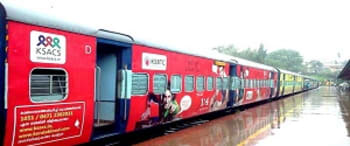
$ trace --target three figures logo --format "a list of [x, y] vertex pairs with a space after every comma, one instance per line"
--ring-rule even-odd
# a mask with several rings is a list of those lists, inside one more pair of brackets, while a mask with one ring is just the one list
[[30, 37], [31, 42], [30, 47], [31, 51], [30, 58], [32, 62], [49, 63], [54, 63], [63, 64], [65, 63], [66, 55], [66, 40], [65, 36], [47, 33], [36, 31], [32, 31], [30, 35], [31, 39]]

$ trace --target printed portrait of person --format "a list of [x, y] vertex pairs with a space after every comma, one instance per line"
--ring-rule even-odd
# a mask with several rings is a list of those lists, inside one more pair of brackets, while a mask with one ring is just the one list
[[173, 120], [180, 111], [180, 107], [176, 100], [175, 99], [175, 95], [171, 93], [170, 89], [166, 89], [164, 93], [159, 95], [156, 95], [152, 93], [149, 93], [146, 105], [146, 109], [145, 110], [142, 114], [140, 118], [139, 122], [136, 123], [136, 128], [144, 128], [152, 126], [161, 123], [167, 122]]

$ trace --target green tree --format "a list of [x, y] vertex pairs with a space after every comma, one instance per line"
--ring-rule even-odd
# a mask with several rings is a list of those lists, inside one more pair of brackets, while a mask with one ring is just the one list
[[265, 64], [263, 63], [265, 63], [265, 59], [267, 56], [267, 49], [264, 49], [264, 45], [262, 44], [261, 43], [257, 52], [256, 59], [257, 62]]
[[244, 50], [240, 52], [239, 52], [237, 57], [239, 57], [252, 61], [257, 62], [257, 51], [255, 50], [250, 49], [252, 48], [248, 48]]
[[287, 49], [281, 49], [272, 52], [267, 55], [266, 60], [266, 64], [283, 69], [295, 72], [301, 72], [303, 68], [302, 62], [303, 64], [303, 58], [300, 54], [299, 52], [293, 50]]
[[320, 73], [323, 69], [324, 66], [320, 61], [316, 60], [312, 60], [306, 63], [308, 68], [308, 72], [313, 73]]

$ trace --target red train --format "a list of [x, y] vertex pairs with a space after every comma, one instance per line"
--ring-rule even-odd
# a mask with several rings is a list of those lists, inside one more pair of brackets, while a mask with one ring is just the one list
[[189, 52], [183, 52], [137, 41], [130, 36], [101, 29], [89, 28], [48, 17], [27, 9], [17, 7], [9, 3], [0, 4], [0, 142], [4, 145], [71, 145], [89, 142], [93, 140], [125, 133], [140, 129], [200, 115], [213, 111], [226, 109], [298, 92], [317, 87], [317, 83], [314, 79], [272, 67], [224, 55], [202, 55]]

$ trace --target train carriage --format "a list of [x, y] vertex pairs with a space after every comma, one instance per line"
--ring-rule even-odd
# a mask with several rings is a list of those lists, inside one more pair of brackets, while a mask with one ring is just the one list
[[279, 80], [280, 84], [279, 89], [279, 95], [282, 96], [289, 95], [302, 91], [303, 79], [301, 75], [288, 71], [280, 69], [279, 68], [280, 73]]
[[[229, 72], [229, 64], [227, 63], [202, 57], [193, 56], [157, 48], [150, 47], [143, 45], [134, 45], [132, 54], [133, 62], [132, 66], [133, 76], [133, 80], [137, 80], [139, 83], [133, 83], [132, 93], [130, 107], [132, 109], [128, 123], [127, 131], [131, 131], [137, 128], [148, 127], [173, 120], [191, 117], [206, 113], [212, 111], [226, 108], [228, 100]], [[167, 95], [163, 94], [169, 89], [172, 97], [171, 101], [165, 101]], [[170, 105], [177, 109], [173, 113], [165, 106], [169, 102], [174, 102]], [[149, 81], [149, 84], [143, 83]], [[139, 89], [145, 89], [142, 91]]]
[[277, 91], [278, 73], [277, 69], [273, 68], [273, 67], [261, 64], [246, 60], [234, 57], [230, 57], [229, 56], [230, 60], [234, 60], [237, 62], [236, 69], [237, 67], [236, 71], [237, 77], [241, 80], [242, 86], [241, 84], [242, 88], [238, 91], [240, 92], [238, 98], [237, 103], [238, 105], [242, 105], [260, 101], [276, 97], [277, 95]]
[[193, 117], [211, 112], [249, 104], [289, 94], [302, 89], [299, 85], [303, 80], [296, 74], [285, 71], [280, 71], [273, 67], [256, 63], [238, 58], [220, 54], [208, 54], [201, 52], [182, 51], [152, 44], [148, 42], [141, 42], [128, 35], [103, 29], [91, 28], [45, 16], [35, 11], [22, 8], [8, 2], [0, 6], [0, 143], [6, 145], [75, 145], [106, 137], [117, 135], [174, 121]]

